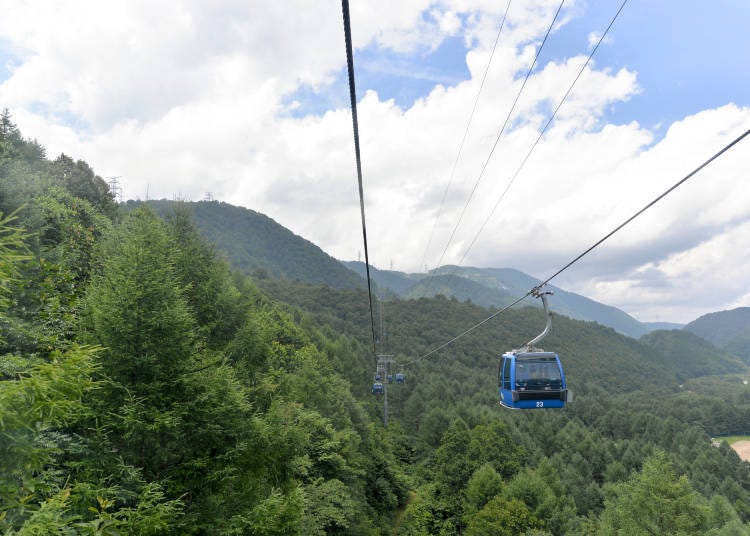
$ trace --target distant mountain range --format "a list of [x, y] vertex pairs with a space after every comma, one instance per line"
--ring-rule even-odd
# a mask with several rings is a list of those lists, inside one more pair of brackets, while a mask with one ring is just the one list
[[684, 329], [685, 325], [684, 324], [669, 322], [642, 322], [643, 325], [646, 326], [649, 332], [657, 330], [677, 330]]
[[[311, 242], [293, 233], [267, 216], [251, 210], [216, 201], [180, 202], [182, 206], [188, 207], [200, 232], [220, 250], [234, 267], [242, 272], [260, 277], [270, 276], [310, 284], [323, 284], [335, 288], [364, 288], [365, 263], [355, 261], [345, 262], [338, 261]], [[517, 270], [506, 268], [483, 268], [444, 266], [426, 273], [418, 274], [378, 269], [371, 266], [371, 275], [378, 291], [387, 297], [397, 296], [404, 299], [416, 299], [440, 294], [463, 301], [469, 300], [478, 305], [489, 308], [500, 308], [510, 303], [539, 283], [537, 279]], [[640, 322], [623, 311], [551, 285], [555, 294], [550, 303], [553, 312], [579, 320], [594, 321], [636, 339], [656, 329], [680, 329], [680, 324]], [[146, 202], [162, 215], [166, 214], [176, 202], [166, 200]], [[541, 307], [540, 301], [529, 298], [525, 303], [532, 306]], [[735, 340], [730, 344], [742, 346], [743, 341]], [[127, 205], [138, 204], [130, 200]]]
[[742, 307], [731, 310], [712, 313], [700, 317], [686, 325], [684, 329], [693, 333], [712, 343], [717, 347], [742, 358], [745, 362], [750, 364], [750, 307]]
[[654, 350], [650, 357], [652, 361], [670, 371], [679, 379], [683, 381], [691, 377], [721, 374], [731, 374], [743, 369], [744, 361], [734, 353], [718, 348], [703, 338], [683, 329], [679, 330], [666, 331], [660, 330], [652, 332], [640, 338], [640, 343]]
[[[424, 274], [408, 274], [400, 272], [377, 270], [371, 270], [371, 275], [379, 287], [387, 288], [403, 298], [414, 298], [432, 296], [441, 294], [464, 301], [468, 299], [477, 304], [490, 308], [499, 308], [511, 303], [539, 283], [539, 280], [515, 269], [503, 268], [483, 268], [444, 266]], [[683, 325], [662, 323], [656, 324], [642, 323], [621, 310], [595, 301], [578, 294], [566, 291], [558, 287], [550, 285], [555, 294], [550, 300], [550, 306], [554, 313], [562, 314], [576, 320], [595, 321], [634, 338], [638, 338], [647, 333], [656, 329], [680, 329]], [[352, 261], [343, 263], [362, 276], [365, 272], [364, 263]], [[535, 306], [542, 306], [537, 300], [529, 298], [526, 303]]]

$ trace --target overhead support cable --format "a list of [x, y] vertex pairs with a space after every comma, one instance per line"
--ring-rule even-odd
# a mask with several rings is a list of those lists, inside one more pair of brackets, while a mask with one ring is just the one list
[[480, 85], [474, 100], [473, 106], [466, 125], [450, 174], [448, 182], [444, 191], [422, 259], [421, 265], [425, 265], [426, 258], [439, 220], [442, 214], [442, 210], [453, 180], [458, 163], [460, 159], [465, 142], [482, 92], [489, 69], [491, 64], [502, 32], [504, 27], [509, 9], [512, 1], [508, 0], [507, 5], [486, 66], [484, 71]]
[[471, 241], [458, 263], [460, 265], [464, 260], [476, 241], [491, 219], [500, 204], [513, 184], [551, 124], [554, 120], [558, 112], [568, 97], [597, 50], [602, 43], [625, 6], [628, 0], [623, 0], [622, 4], [597, 42], [571, 84], [549, 118], [519, 166], [490, 212]]
[[486, 218], [462, 255], [455, 267], [449, 275], [454, 275], [457, 271], [459, 266], [462, 265], [468, 254], [491, 219], [500, 204], [524, 167], [535, 149], [554, 120], [560, 109], [570, 94], [601, 44], [624, 8], [628, 0], [624, 0], [605, 30], [591, 51], [586, 61], [582, 65], [577, 74], [560, 101], [555, 108], [524, 158], [501, 195]]
[[683, 178], [677, 182], [607, 234], [537, 286], [531, 291], [539, 289], [547, 284], [584, 257], [612, 236], [634, 220], [661, 200], [725, 153], [741, 141], [750, 134], [750, 128], [697, 167]]
[[750, 128], [743, 133], [666, 190], [635, 213], [569, 262], [545, 280], [541, 282], [511, 304], [496, 312], [429, 352], [411, 361], [404, 363], [403, 367], [427, 358], [483, 325], [492, 319], [500, 315], [519, 303], [527, 297], [538, 292], [553, 280], [592, 251], [676, 189], [724, 154], [745, 138], [750, 135]]
[[504, 308], [499, 310], [488, 317], [470, 327], [461, 333], [437, 347], [415, 359], [404, 363], [400, 366], [408, 366], [418, 361], [424, 360], [468, 334], [485, 324], [494, 318], [505, 312], [519, 303], [532, 294], [531, 290], [524, 295], [518, 298], [513, 302]]
[[472, 199], [492, 157], [516, 107], [522, 93], [544, 47], [564, 4], [565, 0], [561, 0], [553, 19], [549, 26], [542, 42], [539, 47], [533, 60], [516, 95], [513, 103], [506, 116], [503, 124], [483, 165], [456, 223], [436, 265], [439, 268], [449, 247], [452, 242], [465, 214], [469, 204]]
[[354, 68], [351, 33], [349, 6], [348, 0], [342, 0], [342, 10], [344, 23], [345, 41], [347, 61], [349, 88], [352, 116], [356, 164], [358, 183], [363, 238], [368, 292], [373, 354], [377, 354], [376, 345], [376, 338], [371, 280], [369, 259], [366, 224], [360, 150], [358, 126], [356, 91], [355, 87]]

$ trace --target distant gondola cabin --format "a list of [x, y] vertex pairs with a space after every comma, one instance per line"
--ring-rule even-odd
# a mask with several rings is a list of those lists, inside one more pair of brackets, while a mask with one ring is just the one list
[[562, 408], [571, 397], [568, 391], [562, 366], [558, 355], [553, 352], [529, 352], [516, 351], [503, 354], [500, 363], [498, 375], [498, 385], [501, 405], [513, 409], [527, 409]]
[[379, 382], [375, 382], [372, 387], [372, 393], [375, 394], [383, 394], [384, 392], [384, 387], [383, 383]]
[[405, 375], [402, 373], [397, 373], [395, 376], [395, 380], [397, 384], [404, 384], [405, 382]]

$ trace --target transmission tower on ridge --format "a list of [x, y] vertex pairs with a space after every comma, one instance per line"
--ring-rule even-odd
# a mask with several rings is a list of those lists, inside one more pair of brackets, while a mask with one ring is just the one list
[[113, 176], [109, 177], [107, 182], [109, 186], [110, 191], [114, 197], [115, 201], [122, 202], [122, 188], [120, 183], [118, 180], [122, 176]]

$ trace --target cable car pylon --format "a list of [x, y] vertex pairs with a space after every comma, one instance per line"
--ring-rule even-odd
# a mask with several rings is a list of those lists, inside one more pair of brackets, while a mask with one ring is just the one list
[[[381, 354], [378, 355], [377, 368], [378, 372], [380, 372], [383, 378], [387, 378], [390, 374], [389, 367], [394, 361], [394, 355], [385, 355]], [[382, 383], [383, 389], [382, 391], [384, 404], [383, 411], [383, 417], [384, 427], [388, 426], [388, 383], [387, 381]]]

